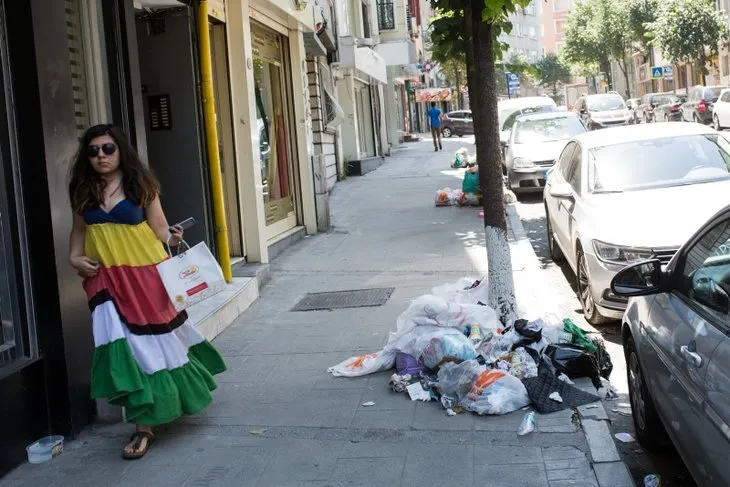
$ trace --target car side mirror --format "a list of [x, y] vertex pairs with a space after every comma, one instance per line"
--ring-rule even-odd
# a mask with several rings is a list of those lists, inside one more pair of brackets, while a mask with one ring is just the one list
[[614, 294], [624, 297], [643, 296], [655, 294], [662, 292], [662, 275], [661, 262], [657, 259], [637, 263], [626, 267], [615, 275], [611, 282], [611, 288]]
[[566, 182], [554, 185], [550, 187], [549, 192], [550, 196], [557, 199], [566, 199], [573, 200], [573, 192], [572, 188], [570, 184]]

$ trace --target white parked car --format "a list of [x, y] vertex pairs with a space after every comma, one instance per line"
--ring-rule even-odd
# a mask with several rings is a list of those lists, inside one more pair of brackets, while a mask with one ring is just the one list
[[498, 102], [498, 121], [500, 129], [500, 140], [503, 146], [506, 144], [510, 136], [512, 127], [517, 118], [522, 114], [552, 112], [557, 111], [557, 106], [554, 100], [547, 96], [532, 96], [502, 100]]
[[549, 177], [544, 191], [548, 244], [553, 261], [566, 260], [576, 274], [579, 296], [587, 322], [597, 324], [620, 318], [626, 306], [627, 300], [614, 294], [610, 287], [611, 278], [629, 263], [655, 257], [666, 264], [691, 235], [711, 216], [730, 202], [730, 142], [711, 128], [695, 123], [680, 124], [646, 124], [612, 128], [578, 135], [569, 141]]
[[512, 128], [511, 136], [507, 145], [504, 170], [506, 174], [510, 189], [515, 192], [542, 191], [545, 184], [546, 174], [553, 166], [568, 140], [581, 133], [585, 133], [586, 129], [581, 120], [577, 115], [571, 112], [554, 112], [523, 115], [518, 117]]
[[723, 89], [720, 94], [718, 99], [713, 106], [713, 127], [717, 131], [730, 127], [730, 89]]

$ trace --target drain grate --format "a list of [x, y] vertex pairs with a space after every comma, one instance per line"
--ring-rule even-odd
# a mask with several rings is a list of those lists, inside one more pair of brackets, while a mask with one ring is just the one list
[[382, 288], [316, 293], [307, 293], [294, 307], [291, 311], [303, 311], [326, 310], [365, 307], [375, 307], [384, 305], [388, 300], [395, 289], [393, 286], [386, 288]]

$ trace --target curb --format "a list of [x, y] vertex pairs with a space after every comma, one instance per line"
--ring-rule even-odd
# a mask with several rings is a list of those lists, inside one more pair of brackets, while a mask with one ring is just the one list
[[[601, 400], [593, 404], [577, 407], [581, 419], [582, 429], [589, 447], [592, 467], [599, 487], [636, 487], [625, 462], [621, 459], [608, 426], [609, 417]], [[507, 204], [505, 209], [509, 227], [514, 235], [514, 241], [510, 242], [512, 250], [516, 250], [516, 254], [519, 264], [513, 263], [513, 271], [535, 271], [540, 270], [540, 263], [528, 238], [514, 204]], [[589, 379], [575, 379], [576, 386], [590, 393], [595, 393], [595, 389]]]

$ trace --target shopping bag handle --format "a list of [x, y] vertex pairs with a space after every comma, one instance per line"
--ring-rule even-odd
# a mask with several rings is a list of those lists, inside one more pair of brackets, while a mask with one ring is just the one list
[[[187, 251], [191, 248], [190, 247], [185, 240], [181, 240], [181, 241], [177, 246], [178, 251], [177, 255], [181, 255], [185, 251], [181, 252], [180, 247], [184, 245]], [[166, 246], [168, 253], [172, 258], [173, 256], [170, 245], [170, 240], [173, 236], [174, 235], [170, 234], [166, 242]]]

